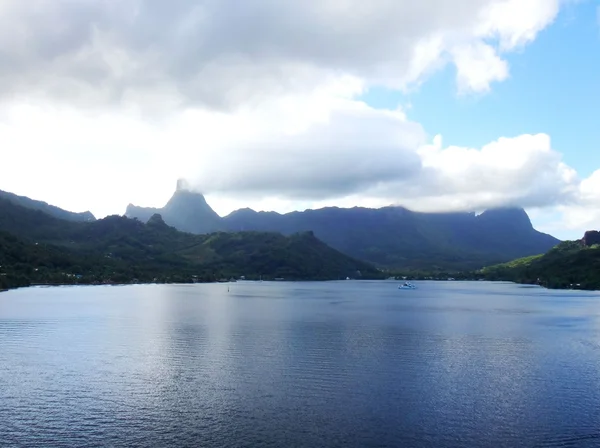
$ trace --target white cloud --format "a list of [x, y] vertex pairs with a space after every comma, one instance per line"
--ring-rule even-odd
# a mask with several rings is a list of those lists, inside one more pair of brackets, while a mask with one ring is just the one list
[[[200, 190], [212, 193], [229, 193], [234, 195], [267, 196], [276, 192], [291, 199], [304, 200], [308, 199], [317, 200], [329, 197], [337, 198], [368, 189], [379, 183], [392, 181], [399, 178], [407, 179], [420, 172], [422, 162], [414, 149], [425, 142], [426, 135], [418, 124], [407, 120], [403, 113], [373, 109], [360, 102], [340, 99], [335, 101], [308, 101], [311, 110], [320, 111], [322, 116], [307, 118], [300, 128], [289, 130], [290, 126], [282, 123], [279, 127], [255, 128], [252, 136], [240, 135], [233, 141], [224, 142], [213, 151], [199, 153], [192, 178]], [[302, 102], [299, 98], [294, 104], [302, 110]], [[274, 110], [269, 110], [271, 116], [275, 117], [279, 114]]]
[[289, 96], [266, 102], [260, 107], [232, 113], [218, 113], [193, 109], [159, 122], [147, 123], [134, 114], [81, 115], [70, 109], [21, 105], [6, 109], [0, 122], [0, 188], [44, 199], [75, 211], [89, 207], [100, 216], [110, 213], [122, 213], [128, 202], [144, 205], [162, 205], [172, 192], [175, 178], [183, 175], [210, 197], [218, 212], [228, 212], [226, 204], [283, 210], [332, 204], [377, 206], [396, 204], [423, 211], [480, 209], [508, 204], [532, 207], [566, 204], [585, 194], [592, 198], [597, 186], [593, 177], [580, 184], [577, 174], [562, 162], [560, 154], [552, 150], [549, 136], [541, 134], [504, 138], [480, 148], [443, 147], [441, 136], [428, 145], [428, 138], [419, 124], [411, 121], [402, 111], [377, 110], [345, 96], [359, 87], [350, 77], [345, 85], [333, 84], [332, 89], [301, 97]]
[[265, 96], [277, 96], [288, 92], [307, 93], [320, 86], [324, 80], [341, 73], [360, 78], [368, 85], [380, 84], [401, 90], [420, 83], [428, 74], [450, 62], [456, 65], [460, 89], [488, 91], [490, 83], [504, 79], [509, 71], [498, 51], [510, 51], [529, 42], [557, 16], [561, 0], [387, 0], [308, 0], [301, 2], [283, 2], [270, 0], [172, 1], [131, 0], [127, 2], [86, 0], [75, 2], [67, 0], [5, 0], [0, 8], [0, 94], [13, 97], [46, 97], [82, 107], [117, 104], [133, 104], [152, 113], [197, 104], [229, 108], [262, 101]]
[[[426, 178], [419, 185], [430, 185], [432, 200], [439, 201], [441, 196], [446, 196], [459, 208], [479, 209], [503, 205], [514, 205], [528, 207], [546, 206], [550, 204], [568, 203], [573, 199], [578, 187], [579, 180], [575, 171], [563, 163], [560, 154], [552, 149], [550, 137], [544, 134], [524, 135], [512, 138], [502, 138], [479, 149], [455, 147], [441, 148], [440, 141], [434, 147], [421, 150]], [[419, 196], [424, 196], [427, 191], [421, 191]]]
[[[308, 207], [360, 205], [374, 207], [396, 204], [420, 211], [443, 211], [476, 210], [509, 205], [533, 208], [572, 204], [579, 200], [580, 182], [576, 172], [562, 162], [560, 154], [552, 149], [549, 135], [539, 134], [500, 139], [481, 148], [443, 147], [441, 137], [435, 137], [433, 144], [419, 144], [419, 139], [412, 139], [413, 146], [387, 145], [377, 138], [371, 143], [369, 152], [359, 147], [346, 153], [352, 164], [358, 164], [364, 177], [362, 185], [356, 181], [357, 175], [352, 173], [358, 189], [346, 188], [346, 165], [330, 164], [322, 161], [315, 165], [323, 169], [312, 169], [310, 179], [303, 179], [301, 183], [314, 185], [316, 189], [302, 189], [304, 193], [313, 191], [315, 196], [305, 195], [303, 206]], [[260, 182], [238, 186], [235, 181], [223, 191], [243, 191], [247, 206], [250, 199], [260, 197], [260, 201], [251, 205], [263, 209], [267, 208], [264, 197], [276, 198], [280, 210], [288, 210], [295, 202], [296, 190], [294, 168], [322, 151], [317, 139], [315, 146], [308, 146], [304, 155], [263, 169], [253, 166], [253, 174]], [[230, 165], [229, 177], [221, 180], [244, 178], [243, 170], [248, 166], [247, 160], [236, 165], [236, 153], [219, 152], [222, 166]], [[361, 119], [365, 129], [354, 123], [353, 135], [370, 135], [371, 124]], [[398, 131], [405, 133], [409, 128], [403, 115], [393, 118]], [[260, 143], [248, 153], [260, 154]], [[229, 203], [231, 207], [242, 206], [243, 200]], [[324, 184], [334, 188], [322, 191], [317, 188]], [[222, 196], [222, 191], [216, 190], [217, 197]], [[366, 139], [353, 138], [357, 143]], [[379, 132], [375, 135], [383, 137], [385, 133]], [[371, 111], [376, 119], [378, 111]], [[307, 136], [299, 140], [304, 143]], [[220, 212], [231, 211], [224, 208]]]
[[545, 134], [503, 137], [481, 148], [444, 147], [440, 136], [431, 142], [419, 123], [414, 122], [402, 111], [375, 110], [355, 98], [374, 84], [400, 90], [419, 87], [430, 74], [452, 63], [456, 71], [458, 92], [485, 92], [511, 74], [505, 55], [528, 44], [553, 21], [565, 0], [370, 0], [309, 0], [291, 3], [271, 0], [171, 1], [132, 1], [4, 0], [0, 10], [0, 187], [79, 211], [89, 208], [98, 216], [123, 212], [127, 203], [160, 206], [170, 197], [176, 177], [186, 176], [204, 191], [221, 214], [243, 206], [284, 211], [308, 207], [401, 204], [417, 210], [464, 210], [511, 204], [539, 208], [559, 204], [574, 223], [588, 205], [600, 200], [600, 173], [581, 182], [574, 170], [564, 164]]
[[577, 194], [576, 200], [569, 204], [555, 207], [560, 214], [560, 218], [555, 220], [555, 227], [561, 229], [570, 235], [578, 235], [580, 238], [586, 230], [600, 230], [600, 209], [597, 204], [600, 204], [600, 170], [597, 170], [581, 182]]
[[559, 11], [561, 4], [569, 3], [569, 0], [532, 0], [528, 1], [518, 0], [506, 0], [492, 3], [484, 13], [482, 19], [477, 28], [477, 34], [483, 37], [495, 37], [499, 39], [501, 51], [509, 51], [522, 46], [534, 40], [539, 32], [553, 22]]
[[484, 92], [490, 90], [490, 81], [504, 81], [509, 75], [509, 71], [507, 62], [501, 59], [496, 52], [494, 48], [489, 45], [480, 42], [469, 46], [456, 47], [453, 51], [453, 55], [457, 68], [457, 80], [459, 92], [466, 93], [473, 91], [480, 92]]
[[46, 105], [42, 106], [22, 104], [2, 109], [0, 116], [0, 189], [6, 190], [46, 201], [74, 211], [83, 211], [89, 209], [100, 216], [122, 212], [128, 200], [145, 200], [149, 197], [154, 197], [159, 201], [168, 199], [172, 183], [169, 178], [175, 175], [164, 165], [162, 148], [167, 146], [153, 126], [126, 114], [85, 115], [74, 110]]

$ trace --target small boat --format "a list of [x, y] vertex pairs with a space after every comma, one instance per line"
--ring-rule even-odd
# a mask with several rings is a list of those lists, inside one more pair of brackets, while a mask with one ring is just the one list
[[405, 282], [405, 283], [399, 286], [398, 289], [416, 289], [416, 285], [413, 284], [409, 282]]

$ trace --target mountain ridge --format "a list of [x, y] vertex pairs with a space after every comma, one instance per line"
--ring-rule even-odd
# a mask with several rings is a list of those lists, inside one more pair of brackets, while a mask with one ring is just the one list
[[196, 235], [179, 231], [167, 225], [159, 214], [153, 215], [148, 223], [116, 215], [91, 222], [76, 222], [60, 219], [41, 211], [27, 208], [0, 198], [0, 289], [29, 285], [33, 283], [50, 284], [147, 283], [214, 281], [225, 278], [239, 277], [272, 279], [281, 277], [287, 280], [334, 280], [348, 277], [359, 278], [382, 278], [383, 274], [370, 264], [350, 257], [326, 245], [310, 232], [298, 233], [290, 236], [269, 232], [224, 232]]
[[[178, 201], [178, 207], [168, 207], [186, 186], [179, 181], [173, 198], [161, 209], [140, 209], [133, 206], [128, 207], [125, 216], [147, 220], [151, 212], [160, 213], [167, 224], [188, 232], [200, 234], [210, 231], [262, 231], [277, 232], [288, 235], [298, 232], [313, 231], [318, 238], [334, 248], [354, 258], [361, 259], [385, 268], [407, 270], [471, 270], [521, 257], [543, 253], [560, 242], [558, 239], [535, 230], [525, 210], [515, 207], [504, 207], [488, 210], [478, 215], [473, 212], [426, 213], [413, 211], [399, 206], [389, 206], [376, 209], [361, 207], [344, 208], [330, 207], [285, 213], [255, 211], [249, 208], [238, 209], [223, 217], [219, 217], [210, 207], [202, 194], [188, 191], [184, 201]], [[181, 214], [188, 206], [194, 211]]]
[[562, 242], [544, 254], [516, 259], [509, 262], [487, 267], [476, 274], [481, 278], [494, 281], [510, 281], [523, 284], [535, 284], [554, 289], [577, 289], [600, 290], [600, 240], [598, 231], [587, 231], [582, 239]]
[[165, 222], [181, 231], [198, 234], [207, 233], [220, 230], [219, 225], [221, 218], [208, 204], [203, 195], [196, 193], [190, 191], [183, 186], [180, 179], [177, 184], [177, 188], [174, 194], [162, 208], [140, 207], [130, 204], [126, 208], [125, 217], [140, 219], [143, 222], [147, 222], [154, 214], [159, 214]]
[[80, 212], [71, 212], [39, 200], [35, 200], [25, 196], [21, 196], [7, 191], [0, 190], [0, 199], [4, 199], [24, 207], [41, 211], [61, 219], [78, 222], [87, 222], [96, 220], [95, 216], [90, 211]]

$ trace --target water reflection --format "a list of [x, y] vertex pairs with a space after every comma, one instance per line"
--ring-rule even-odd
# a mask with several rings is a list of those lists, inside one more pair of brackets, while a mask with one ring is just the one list
[[0, 295], [0, 417], [0, 439], [9, 445], [95, 446], [119, 445], [222, 446], [563, 446], [592, 446], [599, 441], [600, 413], [599, 294], [524, 289], [510, 284], [464, 283], [423, 283], [417, 291], [398, 291], [394, 282], [270, 283], [239, 283], [232, 285], [159, 286], [29, 289]]

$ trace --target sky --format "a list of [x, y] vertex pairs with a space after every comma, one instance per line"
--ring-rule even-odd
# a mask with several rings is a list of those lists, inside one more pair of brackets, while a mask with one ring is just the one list
[[334, 205], [343, 207], [401, 205], [417, 211], [478, 211], [501, 206], [524, 206], [537, 228], [563, 239], [580, 237], [586, 229], [600, 229], [600, 133], [596, 124], [600, 107], [600, 4], [594, 0], [349, 0], [218, 0], [130, 0], [126, 2], [86, 0], [3, 0], [0, 4], [0, 188], [75, 211], [91, 210], [97, 217], [124, 213], [127, 204], [161, 207], [173, 193], [177, 178], [185, 178], [221, 216], [242, 207], [283, 212]]

